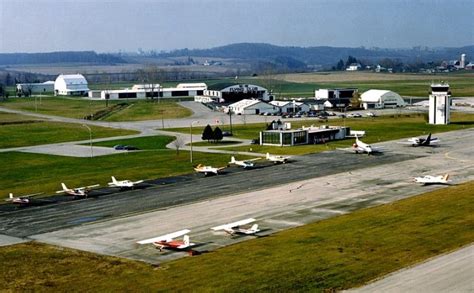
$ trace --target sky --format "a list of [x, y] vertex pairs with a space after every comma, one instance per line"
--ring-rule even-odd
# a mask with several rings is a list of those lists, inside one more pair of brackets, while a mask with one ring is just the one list
[[441, 47], [456, 47], [474, 44], [474, 0], [252, 0], [89, 0], [0, 0], [0, 53], [70, 51], [93, 50], [99, 52], [135, 51], [139, 48], [156, 51], [189, 48], [208, 48], [235, 43], [246, 42], [268, 43], [276, 45], [309, 47], [314, 46], [404, 48], [416, 46]]

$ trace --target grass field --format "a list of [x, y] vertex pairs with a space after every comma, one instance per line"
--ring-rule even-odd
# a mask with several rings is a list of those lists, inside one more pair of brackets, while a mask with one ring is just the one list
[[370, 281], [402, 268], [413, 265], [436, 255], [457, 249], [474, 241], [474, 218], [472, 211], [474, 204], [474, 182], [445, 188], [382, 206], [360, 210], [352, 213], [281, 232], [270, 236], [242, 242], [196, 257], [189, 257], [166, 263], [157, 268], [138, 262], [34, 243], [19, 244], [0, 248], [0, 283], [4, 289], [14, 291], [132, 291], [179, 292], [188, 291], [211, 292], [330, 292], [360, 286]]
[[[0, 175], [0, 197], [6, 196], [9, 192], [20, 194], [43, 192], [47, 195], [52, 194], [58, 189], [61, 182], [74, 186], [81, 186], [99, 183], [104, 187], [112, 175], [132, 180], [161, 178], [194, 172], [192, 166], [201, 163], [218, 166], [226, 165], [230, 156], [224, 155], [193, 152], [194, 164], [190, 163], [189, 152], [181, 151], [178, 156], [175, 150], [157, 149], [137, 152], [133, 152], [90, 158], [82, 158], [46, 155], [14, 152], [0, 153]], [[116, 140], [113, 144], [119, 144]], [[137, 146], [142, 145], [137, 142]]]
[[[104, 101], [94, 101], [78, 98], [42, 97], [40, 102], [40, 98], [12, 98], [4, 102], [0, 102], [0, 106], [18, 110], [33, 112], [43, 114], [59, 116], [71, 118], [82, 119], [92, 113], [107, 109]], [[134, 121], [160, 119], [180, 118], [189, 116], [193, 113], [188, 109], [183, 107], [174, 102], [164, 101], [157, 103], [142, 100], [140, 101], [130, 101], [130, 106], [105, 118], [104, 121]], [[109, 106], [114, 105], [125, 101], [109, 101]]]
[[[422, 114], [401, 115], [400, 117], [383, 116], [372, 118], [362, 118], [340, 119], [331, 120], [328, 122], [317, 122], [316, 120], [300, 121], [291, 121], [293, 129], [303, 126], [318, 125], [345, 125], [351, 127], [352, 130], [366, 130], [366, 136], [363, 141], [369, 143], [373, 143], [415, 136], [426, 135], [430, 132], [435, 133], [474, 127], [474, 114], [458, 113], [452, 113], [451, 120], [453, 124], [445, 125], [431, 125], [426, 123]], [[347, 147], [352, 144], [352, 140], [342, 140], [340, 141], [335, 141], [320, 145], [306, 145], [289, 147], [267, 146], [254, 145], [248, 146], [225, 147], [226, 150], [235, 151], [249, 151], [250, 149], [254, 152], [264, 153], [269, 152], [277, 154], [299, 155], [324, 151], [341, 147]], [[263, 122], [258, 124], [234, 125], [233, 130], [234, 137], [245, 139], [254, 139], [259, 137], [259, 132], [267, 128]], [[198, 134], [202, 133], [204, 127], [193, 127], [193, 133]], [[171, 130], [187, 133], [190, 129], [184, 128], [171, 129]]]
[[[13, 118], [13, 116], [8, 120], [16, 119], [17, 124], [0, 125], [0, 137], [5, 138], [0, 140], [0, 148], [7, 148], [38, 145], [61, 142], [85, 140], [89, 139], [89, 130], [80, 124], [65, 123], [57, 122], [52, 122], [41, 120], [31, 120], [31, 118], [23, 116], [22, 118], [19, 117]], [[94, 126], [90, 126], [92, 132], [93, 138], [99, 138], [135, 134], [136, 131], [116, 129]], [[5, 118], [4, 115], [0, 115], [0, 121]]]
[[94, 146], [112, 147], [116, 145], [131, 145], [136, 147], [142, 150], [151, 150], [166, 149], [166, 145], [174, 140], [174, 137], [166, 136], [149, 136], [145, 137], [115, 140], [93, 143]]

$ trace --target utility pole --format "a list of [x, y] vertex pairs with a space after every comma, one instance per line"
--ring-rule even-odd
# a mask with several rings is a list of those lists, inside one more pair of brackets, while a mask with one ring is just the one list
[[91, 128], [87, 125], [86, 124], [82, 124], [82, 126], [86, 127], [88, 129], [90, 138], [90, 144], [91, 158], [93, 158], [93, 153], [92, 138], [92, 132]]

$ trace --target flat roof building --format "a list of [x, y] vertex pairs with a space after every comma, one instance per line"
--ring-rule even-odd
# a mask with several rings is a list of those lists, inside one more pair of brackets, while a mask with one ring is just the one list
[[300, 129], [280, 129], [268, 130], [260, 132], [260, 144], [263, 145], [288, 146], [325, 143], [330, 141], [344, 139], [350, 132], [350, 128], [341, 126], [330, 126], [325, 125], [318, 127], [303, 127]]
[[39, 94], [50, 93], [54, 92], [54, 86], [55, 82], [53, 81], [45, 81], [47, 82], [39, 83], [22, 83], [16, 84], [16, 88], [17, 96], [21, 97], [22, 96], [28, 96], [34, 94]]
[[195, 101], [203, 101], [207, 100], [215, 102], [226, 103], [234, 103], [246, 99], [256, 99], [264, 101], [270, 101], [274, 98], [269, 93], [267, 89], [256, 85], [246, 84], [223, 83], [220, 83], [209, 86], [204, 92], [202, 97], [195, 97]]

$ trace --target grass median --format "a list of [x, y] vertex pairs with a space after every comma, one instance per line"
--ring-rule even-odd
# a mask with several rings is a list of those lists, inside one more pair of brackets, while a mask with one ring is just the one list
[[330, 292], [360, 286], [374, 279], [405, 267], [410, 266], [434, 256], [457, 249], [474, 241], [474, 182], [448, 187], [386, 205], [366, 209], [288, 230], [266, 237], [246, 241], [195, 257], [188, 257], [162, 264], [158, 269], [143, 263], [35, 243], [19, 244], [0, 248], [0, 284], [7, 290], [25, 290], [86, 291], [159, 291], [243, 292], [270, 291], [277, 292], [300, 291]]
[[[0, 125], [0, 138], [0, 148], [8, 148], [48, 144], [61, 142], [87, 140], [90, 138], [89, 130], [80, 124], [57, 122], [53, 122], [20, 116], [22, 118], [16, 118], [8, 117], [8, 124]], [[110, 128], [95, 126], [90, 126], [92, 132], [93, 138], [100, 138], [127, 135], [136, 134], [136, 131]], [[2, 118], [3, 115], [0, 115], [0, 123]]]

